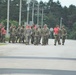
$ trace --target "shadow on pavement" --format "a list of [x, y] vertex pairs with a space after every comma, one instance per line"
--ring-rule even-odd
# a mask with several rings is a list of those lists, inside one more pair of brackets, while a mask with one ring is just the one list
[[54, 75], [76, 75], [76, 71], [72, 71], [64, 70], [58, 70], [46, 69], [20, 69], [8, 68], [0, 68], [0, 74], [44, 74], [49, 75], [47, 74]]
[[0, 56], [0, 60], [1, 58], [4, 59], [41, 59], [42, 61], [42, 59], [55, 60], [76, 60], [76, 58], [66, 58], [54, 57], [34, 57], [30, 56], [30, 57], [25, 56], [27, 57], [17, 56]]

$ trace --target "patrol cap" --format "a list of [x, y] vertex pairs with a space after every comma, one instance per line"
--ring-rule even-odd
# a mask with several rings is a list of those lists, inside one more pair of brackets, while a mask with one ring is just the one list
[[47, 27], [47, 24], [44, 24], [44, 27]]
[[56, 27], [59, 27], [59, 25], [56, 25]]
[[66, 26], [62, 25], [62, 29], [63, 28]]

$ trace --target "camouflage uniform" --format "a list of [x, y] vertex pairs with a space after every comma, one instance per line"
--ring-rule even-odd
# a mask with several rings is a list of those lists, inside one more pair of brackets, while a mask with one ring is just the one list
[[24, 32], [26, 41], [26, 45], [28, 45], [30, 43], [31, 35], [31, 29], [29, 25], [28, 28], [26, 28]]
[[17, 43], [18, 39], [20, 43], [20, 39], [21, 35], [20, 37], [21, 31], [21, 26], [19, 26], [16, 31], [16, 43]]
[[48, 43], [48, 39], [50, 34], [48, 33], [50, 32], [47, 26], [45, 24], [44, 27], [42, 30], [42, 45], [47, 45]]
[[12, 29], [11, 35], [12, 43], [15, 43], [16, 39], [16, 30], [15, 25]]
[[39, 43], [39, 31], [37, 27], [35, 30], [34, 42], [34, 45], [38, 45]]
[[60, 29], [58, 25], [56, 25], [56, 27], [54, 29], [54, 36], [55, 40], [54, 44], [55, 46], [58, 41], [59, 46], [61, 44], [60, 41]]
[[39, 36], [38, 41], [39, 39], [38, 44], [40, 44], [41, 38], [41, 27], [38, 28], [39, 34]]
[[5, 37], [6, 33], [5, 26], [3, 26], [1, 30], [1, 32], [2, 42], [6, 43], [5, 42]]
[[0, 43], [2, 38], [1, 35], [1, 25], [0, 27]]
[[12, 40], [12, 32], [13, 26], [11, 26], [9, 30], [10, 35], [9, 40], [9, 44]]
[[20, 31], [20, 43], [22, 40], [24, 44], [24, 37], [25, 39], [24, 32], [24, 27], [23, 25]]
[[67, 32], [65, 28], [64, 27], [63, 25], [61, 30], [62, 40], [62, 45], [64, 45], [67, 34]]
[[32, 26], [31, 29], [31, 44], [34, 44], [34, 40], [35, 32], [34, 26]]

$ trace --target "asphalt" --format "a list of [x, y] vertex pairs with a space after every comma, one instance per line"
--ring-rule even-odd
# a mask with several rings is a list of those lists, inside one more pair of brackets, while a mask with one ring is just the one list
[[60, 45], [54, 46], [54, 40], [50, 39], [52, 40], [49, 40], [49, 45], [44, 46], [40, 45], [37, 46], [33, 45], [17, 44], [7, 43], [4, 45], [0, 45], [0, 75], [76, 75], [76, 40], [66, 40], [64, 47], [63, 45]]

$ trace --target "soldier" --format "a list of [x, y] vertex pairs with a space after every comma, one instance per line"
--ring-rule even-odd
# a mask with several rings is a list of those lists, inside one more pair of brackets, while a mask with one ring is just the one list
[[49, 32], [50, 32], [46, 24], [45, 24], [43, 29], [42, 30], [42, 45], [47, 45], [48, 44], [49, 34], [50, 36]]
[[18, 39], [20, 43], [20, 39], [21, 35], [20, 37], [21, 31], [21, 26], [18, 26], [17, 30], [16, 31], [16, 37], [17, 35], [16, 39], [16, 43], [17, 43]]
[[2, 28], [0, 24], [0, 43], [2, 39], [1, 32], [1, 28]]
[[38, 43], [41, 44], [40, 42], [41, 40], [41, 26], [39, 26], [38, 28], [39, 34], [39, 36], [38, 41], [39, 39]]
[[31, 28], [31, 44], [34, 44], [34, 40], [35, 30], [35, 26], [34, 24]]
[[67, 32], [64, 26], [63, 25], [61, 29], [62, 41], [62, 45], [64, 45], [67, 34]]
[[39, 32], [38, 27], [36, 27], [35, 32], [34, 41], [34, 45], [38, 45], [39, 43]]
[[59, 29], [59, 33], [58, 36], [59, 34], [58, 44], [61, 45], [60, 39], [61, 37], [61, 29], [58, 24], [57, 27]]
[[22, 26], [21, 30], [20, 41], [23, 41], [24, 44], [24, 37], [25, 39], [24, 32], [24, 26]]
[[28, 25], [27, 24], [25, 31], [24, 32], [26, 40], [26, 45], [29, 45], [31, 37], [31, 27]]
[[58, 25], [56, 25], [56, 27], [54, 29], [54, 36], [55, 40], [54, 45], [56, 46], [57, 41], [59, 45], [61, 44], [60, 41], [60, 30]]
[[9, 44], [12, 40], [12, 33], [13, 25], [11, 25], [9, 29], [10, 36], [9, 39]]
[[17, 27], [13, 26], [11, 34], [12, 43], [15, 43], [16, 39], [16, 28]]
[[2, 42], [6, 43], [5, 42], [5, 37], [6, 33], [5, 26], [3, 26], [1, 30], [2, 40]]

